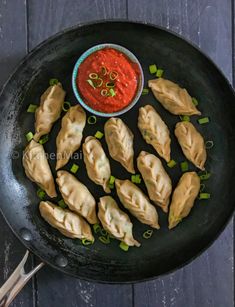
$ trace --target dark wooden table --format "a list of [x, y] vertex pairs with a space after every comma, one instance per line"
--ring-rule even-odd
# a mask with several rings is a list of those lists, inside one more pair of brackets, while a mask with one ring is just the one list
[[[39, 43], [53, 34], [63, 29], [78, 23], [101, 19], [113, 19], [118, 18], [144, 21], [163, 26], [176, 32], [196, 44], [213, 59], [232, 83], [234, 71], [234, 0], [228, 0], [98, 0], [0, 0], [0, 87], [2, 86], [18, 62]], [[24, 289], [15, 300], [12, 306], [68, 307], [72, 306], [83, 307], [127, 307], [131, 306], [140, 307], [202, 307], [206, 306], [225, 307], [234, 306], [233, 244], [233, 222], [231, 222], [215, 243], [211, 247], [192, 263], [176, 272], [153, 281], [134, 285], [103, 285], [81, 281], [64, 275], [48, 267], [43, 268]], [[24, 255], [25, 249], [22, 245], [14, 236], [2, 217], [0, 215], [0, 226], [1, 230], [0, 243], [0, 284], [4, 282]], [[32, 255], [29, 266], [33, 266], [36, 261]]]

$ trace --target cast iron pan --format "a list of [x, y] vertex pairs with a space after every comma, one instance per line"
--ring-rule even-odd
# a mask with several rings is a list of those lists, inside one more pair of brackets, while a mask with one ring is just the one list
[[[6, 220], [14, 232], [26, 247], [45, 262], [63, 272], [83, 279], [105, 282], [132, 282], [150, 279], [178, 268], [187, 263], [198, 255], [214, 241], [227, 223], [234, 210], [235, 154], [235, 99], [233, 91], [226, 79], [214, 64], [196, 48], [172, 33], [150, 25], [126, 22], [103, 22], [72, 28], [55, 36], [43, 43], [27, 56], [9, 80], [0, 97], [1, 118], [0, 127], [0, 166], [0, 193], [1, 197], [0, 208]], [[40, 96], [47, 87], [49, 78], [56, 78], [61, 81], [67, 93], [67, 100], [73, 104], [77, 103], [73, 94], [71, 84], [71, 76], [74, 63], [81, 54], [89, 48], [97, 44], [106, 42], [119, 44], [127, 48], [136, 55], [143, 67], [146, 81], [151, 78], [148, 72], [148, 64], [155, 63], [164, 69], [164, 77], [174, 81], [187, 88], [190, 94], [200, 100], [199, 108], [205, 116], [209, 116], [211, 121], [209, 125], [199, 126], [196, 121], [197, 117], [193, 117], [193, 122], [207, 140], [214, 140], [215, 146], [208, 153], [206, 168], [212, 173], [212, 177], [206, 184], [206, 190], [212, 194], [210, 201], [197, 201], [189, 217], [170, 232], [167, 227], [167, 216], [159, 210], [161, 230], [155, 231], [151, 240], [144, 240], [141, 235], [148, 227], [140, 224], [136, 219], [131, 217], [134, 224], [134, 236], [143, 243], [140, 248], [130, 248], [127, 254], [118, 247], [118, 241], [114, 240], [108, 245], [104, 245], [98, 239], [93, 246], [83, 246], [79, 240], [67, 239], [40, 218], [38, 207], [39, 201], [36, 195], [37, 187], [26, 178], [21, 162], [23, 149], [26, 145], [25, 134], [33, 130], [34, 116], [26, 112], [29, 103], [39, 103]], [[170, 114], [150, 95], [142, 96], [136, 107], [121, 117], [135, 134], [135, 157], [142, 149], [154, 153], [153, 149], [143, 141], [137, 127], [138, 108], [148, 103], [154, 105], [170, 128], [172, 137], [172, 158], [179, 162], [185, 160], [173, 134], [174, 127], [179, 118]], [[77, 177], [86, 184], [97, 199], [104, 194], [101, 187], [97, 186], [88, 179], [82, 159], [77, 158], [76, 162], [80, 167]], [[50, 135], [50, 141], [44, 145], [47, 153], [55, 153], [55, 139], [60, 127], [60, 119], [54, 126]], [[110, 158], [113, 175], [118, 178], [131, 178], [129, 174], [117, 163]], [[99, 118], [95, 126], [86, 125], [84, 136], [94, 135], [97, 130], [103, 131], [105, 119]], [[179, 166], [168, 170], [175, 186], [181, 174]], [[55, 159], [51, 159], [50, 162], [54, 175]], [[69, 169], [74, 161], [70, 161], [65, 169]], [[107, 153], [107, 147], [103, 138], [102, 143]], [[141, 184], [141, 188], [146, 192], [145, 186]], [[111, 194], [117, 199], [115, 191]], [[190, 170], [196, 169], [190, 164]]]

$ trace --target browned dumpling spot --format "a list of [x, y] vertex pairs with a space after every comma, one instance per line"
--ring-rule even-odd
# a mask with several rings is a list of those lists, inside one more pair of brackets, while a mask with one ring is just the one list
[[156, 210], [154, 206], [150, 202], [146, 195], [134, 184], [129, 180], [120, 180], [116, 179], [115, 184], [118, 196], [121, 202], [126, 209], [142, 223], [150, 226], [154, 228], [159, 229], [160, 227], [158, 223], [158, 215]]
[[124, 168], [129, 172], [135, 174], [134, 166], [133, 157], [134, 159], [133, 139], [134, 137], [131, 131], [123, 121], [119, 118], [110, 118], [105, 124], [104, 129], [106, 142], [108, 146], [109, 152], [112, 158], [117, 161], [121, 163]]
[[110, 163], [103, 149], [101, 143], [94, 137], [90, 136], [85, 139], [85, 141], [83, 144], [83, 154], [87, 172], [89, 178], [98, 185], [101, 185], [106, 193], [110, 193], [111, 192], [109, 186], [109, 179], [111, 175]]
[[177, 84], [171, 81], [161, 78], [156, 79], [148, 81], [148, 84], [157, 100], [161, 103], [163, 107], [171, 113], [177, 115], [200, 115], [201, 113], [196, 107], [193, 103], [191, 97], [188, 93], [187, 90], [182, 88]]
[[62, 109], [63, 104], [64, 102], [65, 94], [66, 94], [62, 87], [62, 86], [59, 82], [58, 84], [51, 86], [45, 91], [41, 97], [40, 101], [40, 105], [37, 109], [35, 113], [35, 132], [34, 139], [37, 141], [44, 135], [49, 133], [55, 121], [57, 121], [60, 116]]
[[76, 214], [66, 209], [63, 209], [49, 201], [41, 201], [39, 207], [40, 212], [41, 216], [45, 219], [45, 221], [58, 230], [65, 236], [71, 238], [86, 239], [90, 241], [95, 241], [93, 236], [89, 225], [83, 218]]
[[188, 172], [183, 174], [178, 183], [178, 184], [173, 193], [172, 199], [170, 207], [169, 218], [168, 216], [169, 222], [169, 229], [171, 229], [175, 227], [184, 218], [188, 216], [194, 204], [194, 202], [199, 192], [200, 188], [200, 179], [196, 172]]
[[86, 122], [86, 113], [79, 104], [70, 108], [63, 118], [62, 121], [61, 129], [56, 139], [57, 151], [57, 161], [56, 168], [57, 170], [67, 164], [68, 161], [71, 157], [74, 152], [79, 149], [83, 135], [83, 130], [85, 126]]
[[169, 130], [167, 126], [156, 111], [151, 105], [145, 105], [147, 106], [139, 108], [138, 127], [144, 139], [147, 143], [152, 145], [159, 155], [163, 158], [168, 162], [170, 161], [170, 152], [171, 154], [170, 143], [171, 143], [170, 134]]
[[186, 158], [190, 161], [197, 167], [202, 170], [206, 169], [205, 168], [204, 166], [206, 161], [207, 155], [204, 140], [202, 136], [196, 129], [191, 122], [179, 122], [176, 124], [175, 133], [176, 136], [184, 154]]
[[117, 239], [123, 242], [129, 246], [135, 246], [139, 247], [140, 243], [133, 238], [132, 230], [133, 226], [130, 220], [128, 215], [121, 210], [119, 208], [117, 204], [113, 198], [109, 196], [100, 197], [100, 201], [98, 205], [99, 208], [98, 215], [103, 227], [107, 232], [111, 234]]
[[144, 151], [142, 151], [139, 155], [137, 159], [137, 166], [142, 176], [148, 192], [150, 199], [157, 205], [161, 207], [164, 212], [168, 212], [168, 208], [170, 197], [172, 190], [172, 185], [171, 180], [164, 168], [161, 162], [161, 160], [154, 155]]
[[90, 192], [85, 185], [80, 182], [75, 176], [66, 171], [57, 171], [57, 177], [56, 181], [59, 187], [62, 196], [66, 204], [68, 205], [69, 209], [79, 214], [86, 219], [89, 223], [94, 224], [98, 222], [96, 214], [96, 203], [94, 198]]
[[55, 188], [54, 179], [52, 175], [51, 171], [43, 146], [32, 139], [27, 146], [24, 151], [22, 160], [26, 175], [32, 182], [34, 182], [42, 189], [46, 192], [48, 196], [52, 198], [57, 196]]

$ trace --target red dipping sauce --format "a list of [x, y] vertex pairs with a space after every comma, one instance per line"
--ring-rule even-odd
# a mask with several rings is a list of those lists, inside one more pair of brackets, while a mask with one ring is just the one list
[[[96, 111], [107, 113], [111, 113], [119, 111], [131, 103], [135, 96], [137, 91], [140, 72], [137, 64], [133, 63], [126, 55], [112, 48], [105, 48], [91, 54], [80, 64], [76, 81], [79, 92], [86, 104]], [[98, 77], [98, 79], [93, 79], [93, 77]]]

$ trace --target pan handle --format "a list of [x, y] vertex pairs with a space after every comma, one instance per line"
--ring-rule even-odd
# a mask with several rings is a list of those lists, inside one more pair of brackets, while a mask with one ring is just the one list
[[24, 286], [29, 280], [38, 270], [44, 266], [44, 263], [42, 262], [33, 269], [28, 273], [26, 275], [24, 268], [24, 266], [27, 260], [29, 255], [29, 251], [26, 251], [26, 253], [20, 263], [12, 274], [2, 287], [0, 289], [0, 307], [5, 307], [9, 306], [9, 305]]

